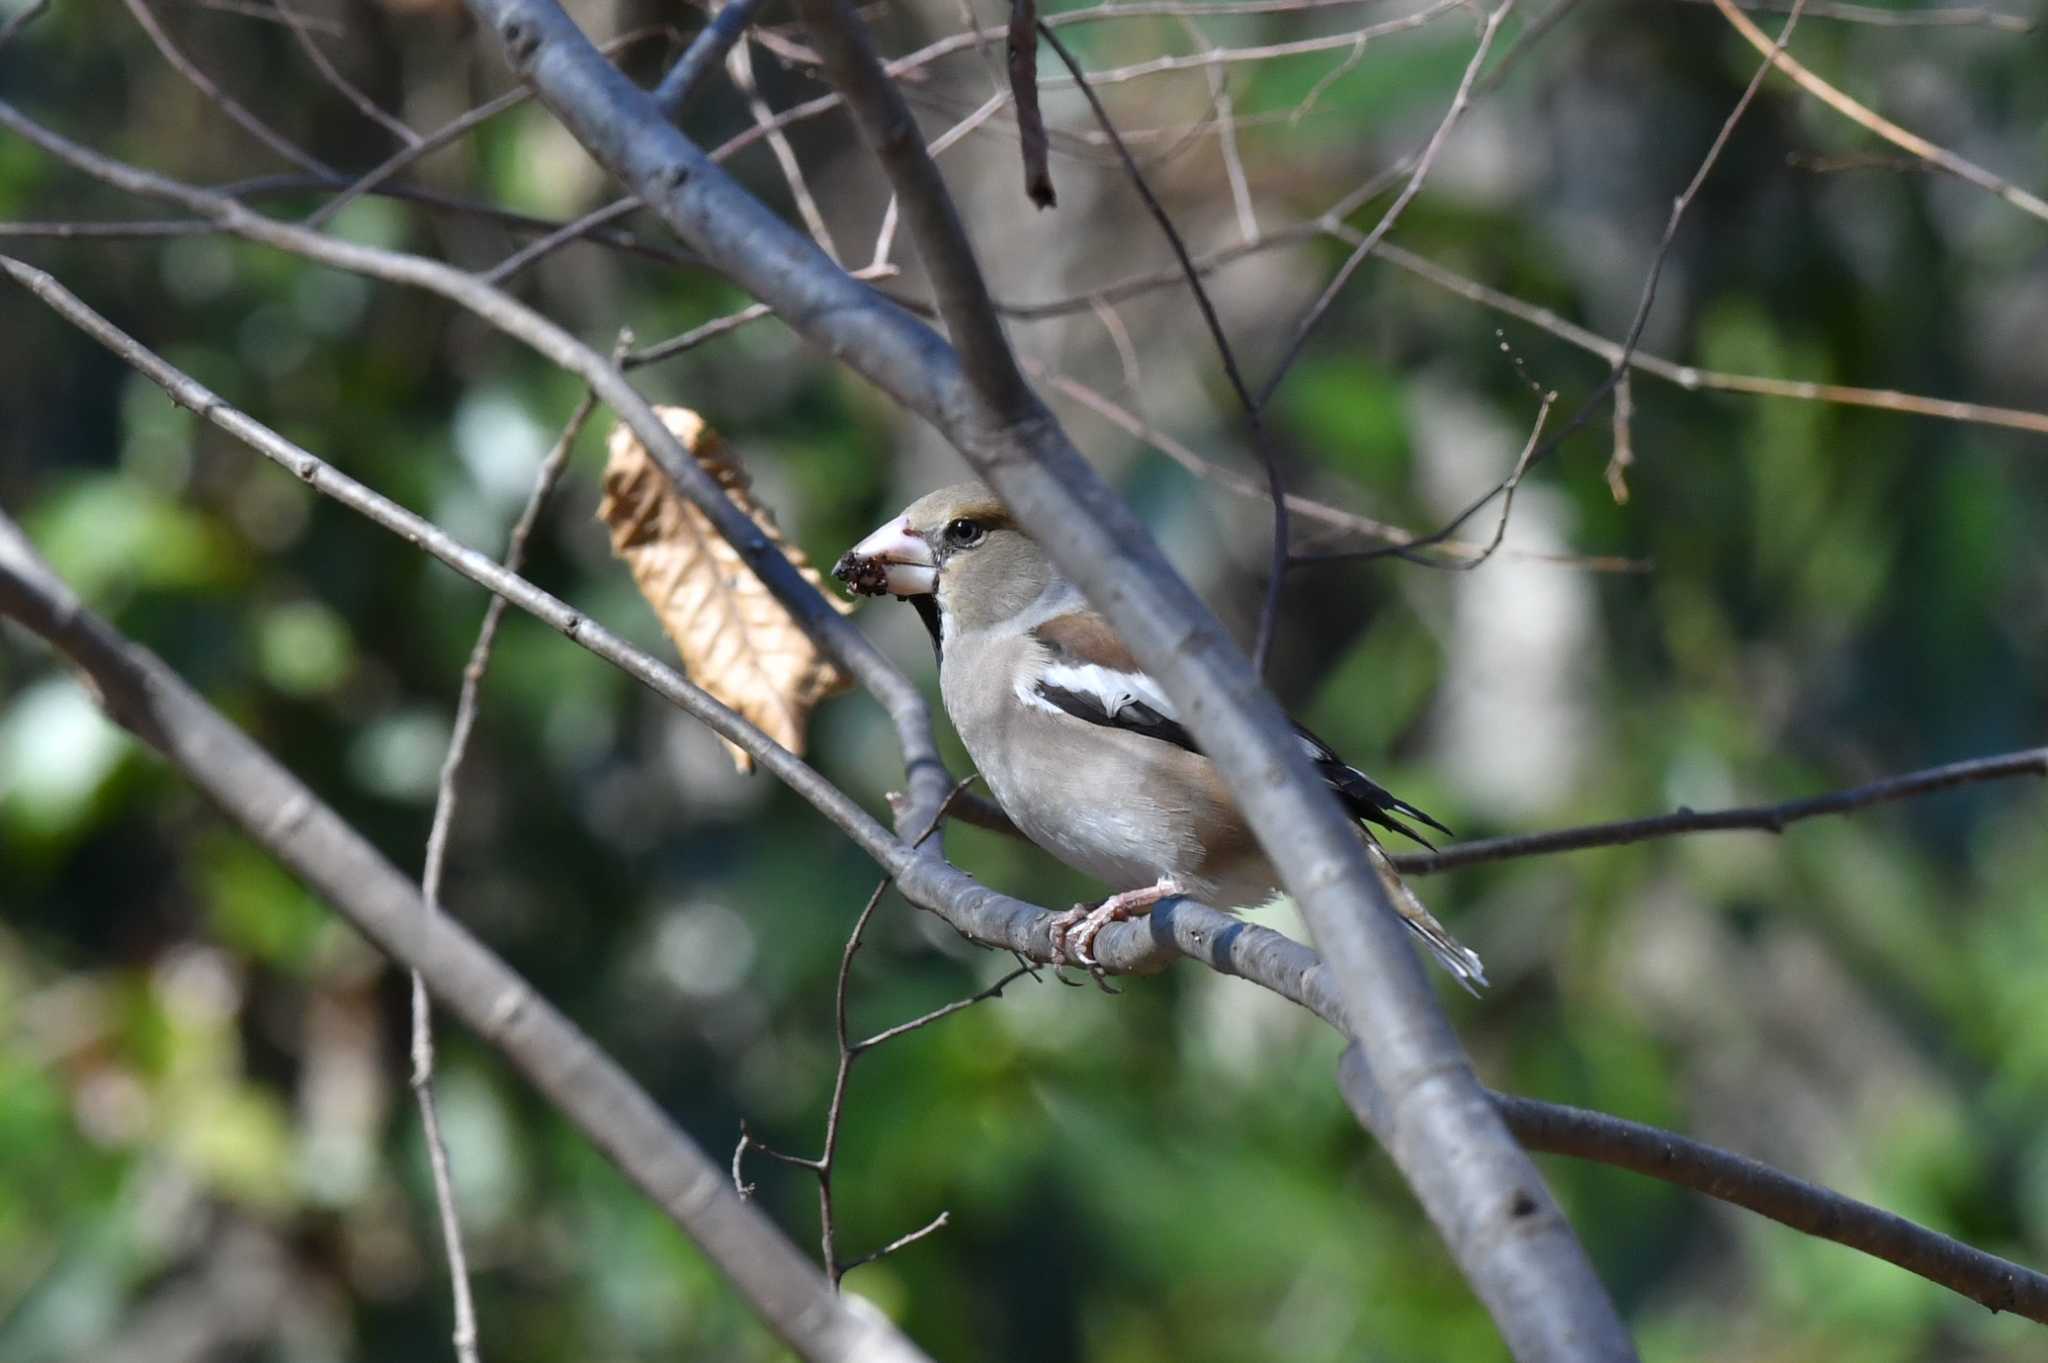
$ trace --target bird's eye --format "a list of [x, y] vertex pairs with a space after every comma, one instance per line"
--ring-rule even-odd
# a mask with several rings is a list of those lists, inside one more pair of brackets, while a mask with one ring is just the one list
[[980, 523], [972, 519], [960, 518], [952, 521], [945, 527], [944, 535], [948, 543], [955, 548], [970, 548], [979, 543], [986, 536], [986, 528]]

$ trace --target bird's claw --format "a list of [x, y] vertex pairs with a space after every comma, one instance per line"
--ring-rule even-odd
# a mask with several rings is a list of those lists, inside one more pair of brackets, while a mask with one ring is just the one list
[[1084, 968], [1103, 992], [1113, 994], [1121, 992], [1108, 984], [1105, 970], [1092, 954], [1095, 939], [1110, 923], [1127, 920], [1132, 914], [1115, 896], [1098, 905], [1077, 904], [1055, 917], [1049, 928], [1056, 976], [1065, 981], [1058, 968], [1070, 964]]

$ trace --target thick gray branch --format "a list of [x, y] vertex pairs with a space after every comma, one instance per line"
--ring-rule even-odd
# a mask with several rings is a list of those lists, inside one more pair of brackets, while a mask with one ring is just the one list
[[917, 1361], [925, 1357], [881, 1317], [847, 1305], [819, 1272], [764, 1216], [730, 1189], [720, 1164], [706, 1156], [612, 1060], [455, 921], [427, 913], [416, 887], [305, 786], [195, 693], [155, 655], [121, 636], [82, 605], [38, 556], [10, 519], [0, 513], [0, 611], [44, 638], [90, 676], [109, 714], [166, 757], [232, 820], [397, 960], [420, 973], [445, 1005], [502, 1052], [712, 1258], [772, 1329], [805, 1359]]

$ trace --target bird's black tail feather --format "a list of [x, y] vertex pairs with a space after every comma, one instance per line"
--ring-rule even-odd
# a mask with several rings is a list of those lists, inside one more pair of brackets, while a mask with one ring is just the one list
[[1348, 809], [1361, 820], [1395, 831], [1433, 851], [1435, 845], [1395, 815], [1405, 815], [1449, 837], [1455, 836], [1452, 830], [1418, 807], [1394, 795], [1355, 768], [1345, 766], [1326, 771], [1326, 778], [1344, 800]]

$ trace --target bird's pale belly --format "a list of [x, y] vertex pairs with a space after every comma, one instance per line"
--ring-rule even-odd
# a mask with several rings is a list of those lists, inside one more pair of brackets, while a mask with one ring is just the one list
[[1115, 803], [1076, 800], [1070, 792], [1066, 803], [1049, 805], [1034, 798], [1007, 798], [999, 791], [995, 796], [1027, 838], [1065, 863], [1103, 882], [1112, 892], [1149, 886], [1170, 873], [1183, 858], [1157, 807], [1135, 798]]
[[1064, 763], [1040, 755], [1055, 748], [1015, 747], [999, 758], [973, 739], [991, 736], [962, 734], [993, 796], [1023, 835], [1064, 863], [1103, 882], [1112, 892], [1152, 885], [1163, 876], [1187, 870], [1191, 852], [1176, 832], [1175, 821], [1147, 790], [1130, 788], [1128, 763], [1119, 765], [1100, 749], [1067, 753]]

